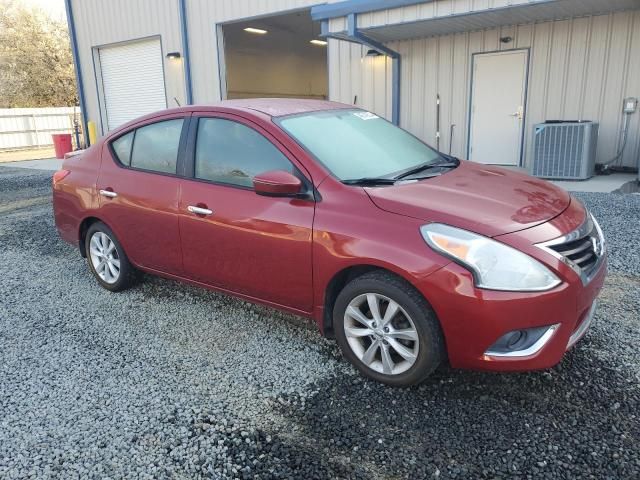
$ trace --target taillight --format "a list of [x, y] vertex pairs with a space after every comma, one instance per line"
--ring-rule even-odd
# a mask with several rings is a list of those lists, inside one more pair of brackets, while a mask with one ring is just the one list
[[68, 170], [59, 170], [54, 173], [52, 180], [52, 182], [54, 186], [59, 182], [69, 175], [70, 171]]

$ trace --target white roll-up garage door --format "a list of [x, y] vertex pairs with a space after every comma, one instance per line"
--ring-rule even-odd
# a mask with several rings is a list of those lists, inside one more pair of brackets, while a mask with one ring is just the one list
[[167, 108], [164, 79], [161, 48], [159, 40], [137, 42], [125, 45], [100, 48], [99, 53], [108, 129], [111, 130], [139, 116]]

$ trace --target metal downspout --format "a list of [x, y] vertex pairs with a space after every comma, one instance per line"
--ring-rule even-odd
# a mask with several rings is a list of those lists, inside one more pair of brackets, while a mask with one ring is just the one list
[[401, 55], [396, 51], [391, 49], [379, 42], [368, 37], [357, 28], [357, 16], [354, 12], [347, 16], [347, 22], [348, 26], [346, 35], [337, 35], [333, 34], [328, 31], [328, 20], [323, 20], [322, 25], [322, 34], [324, 37], [335, 38], [341, 40], [349, 41], [363, 45], [380, 52], [392, 59], [392, 123], [399, 126], [400, 114], [400, 95]]
[[90, 145], [87, 126], [87, 114], [85, 94], [82, 79], [82, 72], [80, 64], [80, 60], [78, 51], [75, 25], [71, 0], [65, 0], [65, 6], [68, 26], [70, 37], [70, 41], [74, 63], [77, 88], [81, 112], [81, 118], [83, 133], [83, 140], [85, 148]]
[[192, 82], [190, 64], [189, 46], [187, 21], [186, 0], [179, 0], [182, 42], [185, 77], [185, 85], [186, 103], [189, 105], [193, 104], [192, 87]]

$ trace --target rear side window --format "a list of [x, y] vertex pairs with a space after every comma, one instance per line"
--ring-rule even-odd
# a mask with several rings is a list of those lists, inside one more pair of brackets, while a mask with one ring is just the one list
[[120, 137], [112, 142], [112, 146], [115, 153], [119, 161], [123, 164], [129, 166], [131, 159], [131, 150], [134, 134], [134, 130]]
[[159, 172], [175, 174], [181, 134], [182, 131], [183, 119], [175, 119], [155, 123], [138, 128], [135, 132], [132, 149], [130, 167]]
[[253, 129], [235, 121], [213, 118], [203, 118], [199, 120], [196, 145], [195, 166], [195, 178], [240, 186], [253, 187], [252, 178], [258, 174], [273, 170], [283, 170], [293, 173], [294, 168], [291, 162], [265, 137]]

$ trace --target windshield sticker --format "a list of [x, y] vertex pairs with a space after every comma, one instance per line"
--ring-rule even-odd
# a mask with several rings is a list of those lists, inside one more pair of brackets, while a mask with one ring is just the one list
[[378, 116], [372, 113], [368, 112], [355, 112], [352, 114], [363, 120], [370, 120], [379, 118]]

